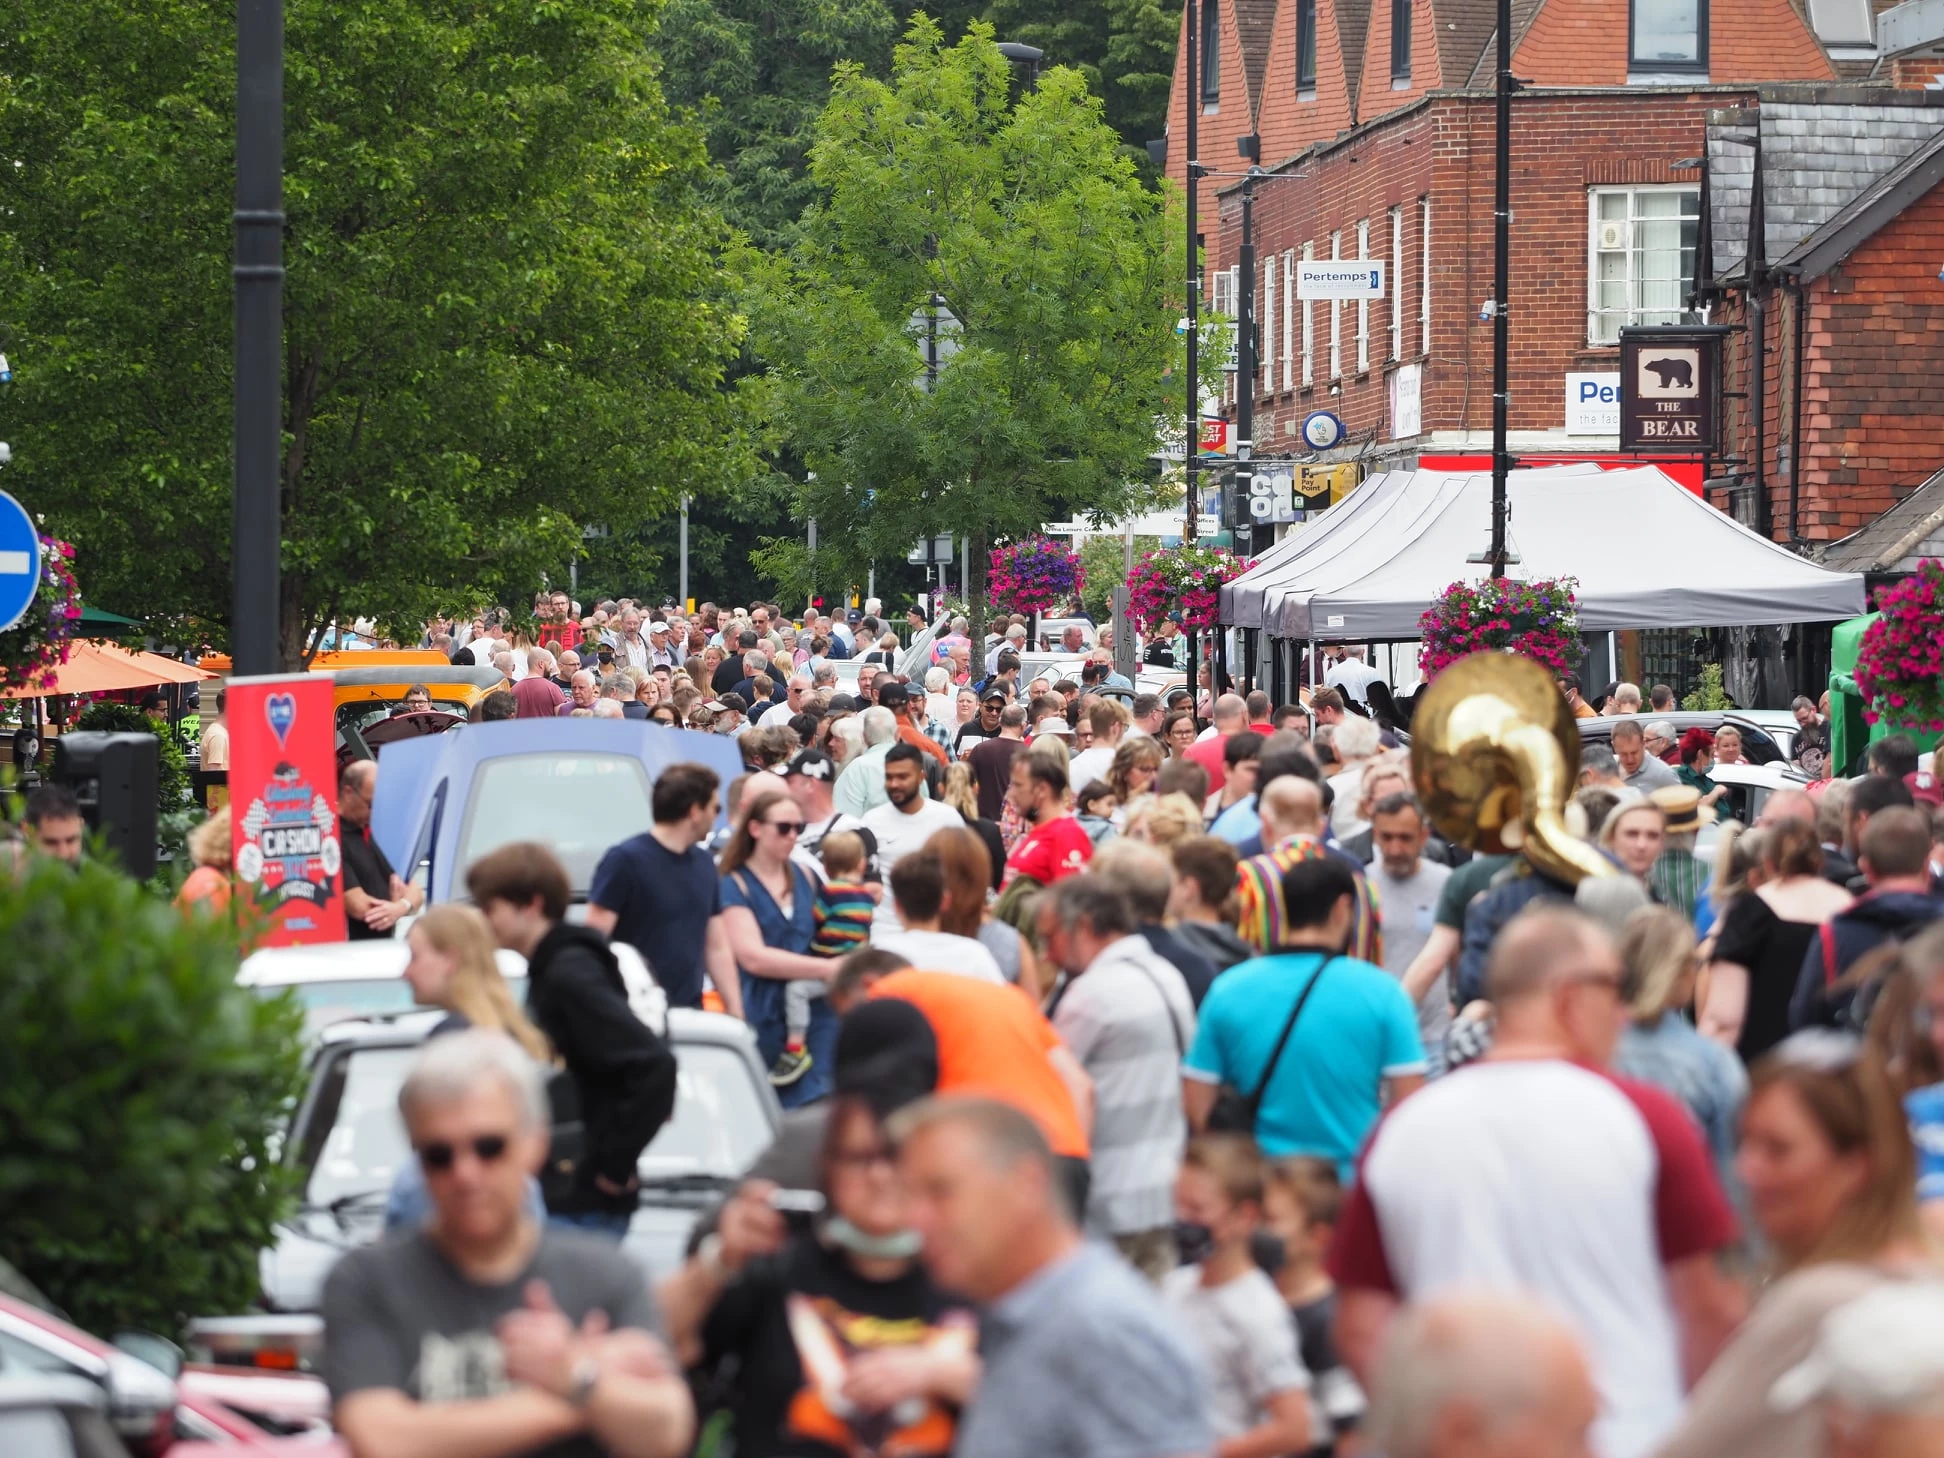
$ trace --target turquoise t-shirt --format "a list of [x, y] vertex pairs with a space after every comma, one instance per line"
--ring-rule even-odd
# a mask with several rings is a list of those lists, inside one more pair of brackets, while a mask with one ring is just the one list
[[1354, 1160], [1380, 1112], [1382, 1079], [1426, 1072], [1416, 1013], [1397, 980], [1370, 962], [1313, 951], [1296, 951], [1248, 960], [1226, 970], [1213, 983], [1199, 1012], [1197, 1033], [1183, 1068], [1189, 1078], [1224, 1084], [1246, 1096], [1256, 1090], [1297, 999], [1326, 961], [1329, 969], [1298, 1019], [1261, 1101], [1256, 1138], [1270, 1156], [1309, 1155], [1334, 1160], [1345, 1183], [1351, 1179]]

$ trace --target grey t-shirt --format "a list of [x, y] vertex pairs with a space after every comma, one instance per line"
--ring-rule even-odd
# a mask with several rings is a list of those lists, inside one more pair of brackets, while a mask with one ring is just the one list
[[1105, 1245], [1087, 1244], [1035, 1276], [983, 1313], [980, 1347], [985, 1366], [976, 1397], [960, 1422], [953, 1458], [1174, 1458], [1212, 1450], [1202, 1365], [1149, 1285]]
[[1265, 1421], [1269, 1400], [1283, 1392], [1309, 1389], [1312, 1382], [1299, 1354], [1297, 1330], [1289, 1309], [1269, 1276], [1253, 1267], [1242, 1276], [1213, 1287], [1203, 1285], [1200, 1266], [1184, 1266], [1169, 1273], [1162, 1283], [1162, 1298], [1179, 1325], [1200, 1348], [1210, 1377], [1210, 1415], [1217, 1440], [1233, 1438]]
[[[1378, 898], [1384, 937], [1384, 969], [1400, 980], [1426, 944], [1434, 927], [1439, 900], [1452, 874], [1451, 868], [1421, 859], [1414, 874], [1405, 880], [1391, 877], [1380, 858], [1369, 866], [1366, 875]], [[1435, 979], [1417, 1006], [1420, 1035], [1436, 1072], [1441, 1061], [1444, 1038], [1452, 1017], [1448, 968]]]
[[[545, 1280], [557, 1305], [576, 1327], [592, 1309], [606, 1312], [612, 1327], [656, 1330], [656, 1315], [641, 1268], [612, 1245], [589, 1236], [546, 1229], [527, 1269], [505, 1284], [484, 1285], [466, 1279], [423, 1232], [346, 1253], [327, 1278], [321, 1307], [326, 1329], [321, 1369], [335, 1402], [364, 1389], [396, 1389], [423, 1403], [487, 1398], [512, 1390], [494, 1328], [500, 1318], [522, 1306], [527, 1282]], [[585, 1434], [533, 1450], [534, 1458], [604, 1458], [606, 1449]]]
[[1625, 777], [1627, 787], [1649, 794], [1656, 789], [1681, 784], [1679, 777], [1673, 768], [1663, 761], [1650, 754], [1644, 756], [1641, 765], [1632, 774]]

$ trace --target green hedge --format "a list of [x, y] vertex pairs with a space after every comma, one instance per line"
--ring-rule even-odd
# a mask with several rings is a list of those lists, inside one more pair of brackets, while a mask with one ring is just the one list
[[188, 917], [110, 868], [85, 863], [78, 869], [36, 858], [0, 880], [0, 945], [8, 950], [0, 987], [0, 1253], [85, 1327], [101, 1333], [136, 1326], [175, 1336], [192, 1316], [239, 1312], [258, 1294], [258, 1256], [292, 1197], [293, 1181], [274, 1157], [278, 1135], [299, 1088], [302, 1061], [301, 1014], [286, 998], [267, 1002], [236, 986], [237, 934], [223, 919]]

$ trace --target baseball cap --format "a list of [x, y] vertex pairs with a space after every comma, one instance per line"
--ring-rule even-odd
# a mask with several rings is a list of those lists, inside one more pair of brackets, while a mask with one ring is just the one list
[[720, 712], [726, 710], [729, 706], [724, 702], [719, 700], [711, 699], [700, 706], [713, 712]]
[[859, 707], [859, 701], [856, 696], [846, 693], [836, 693], [831, 696], [826, 705], [827, 712], [855, 712]]
[[897, 708], [903, 706], [910, 700], [911, 696], [908, 686], [902, 683], [892, 682], [880, 686], [877, 691], [877, 701], [880, 706], [888, 708]]
[[741, 695], [731, 692], [723, 695], [719, 701], [712, 705], [719, 710], [727, 710], [741, 714], [747, 711], [748, 705]]
[[989, 689], [981, 699], [981, 704], [998, 704], [1003, 706], [1007, 701], [1007, 695], [1000, 689]]
[[1037, 730], [1037, 735], [1053, 735], [1063, 737], [1070, 737], [1073, 732], [1065, 719], [1059, 716], [1051, 716], [1042, 721]]
[[1854, 1408], [1880, 1412], [1910, 1408], [1944, 1395], [1944, 1285], [1934, 1281], [1896, 1281], [1881, 1285], [1829, 1313], [1822, 1322], [1810, 1354], [1776, 1380], [1769, 1392], [1770, 1406], [1780, 1412], [1793, 1412], [1825, 1398], [1838, 1398]]
[[812, 747], [801, 750], [788, 763], [784, 771], [785, 777], [800, 775], [810, 779], [828, 782], [833, 781], [837, 773], [835, 763], [821, 750]]
[[1904, 777], [1904, 782], [1911, 792], [1913, 800], [1935, 806], [1944, 806], [1944, 782], [1929, 771], [1921, 769]]

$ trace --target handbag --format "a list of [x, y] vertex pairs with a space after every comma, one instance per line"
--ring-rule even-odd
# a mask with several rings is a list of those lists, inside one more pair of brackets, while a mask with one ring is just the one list
[[1212, 1132], [1241, 1133], [1254, 1137], [1261, 1104], [1295, 1026], [1307, 1002], [1336, 956], [1332, 955], [1324, 960], [1298, 998], [1275, 1045], [1262, 1077], [1253, 1093], [1245, 1095], [1224, 1085], [1219, 1091], [1205, 1127]]

